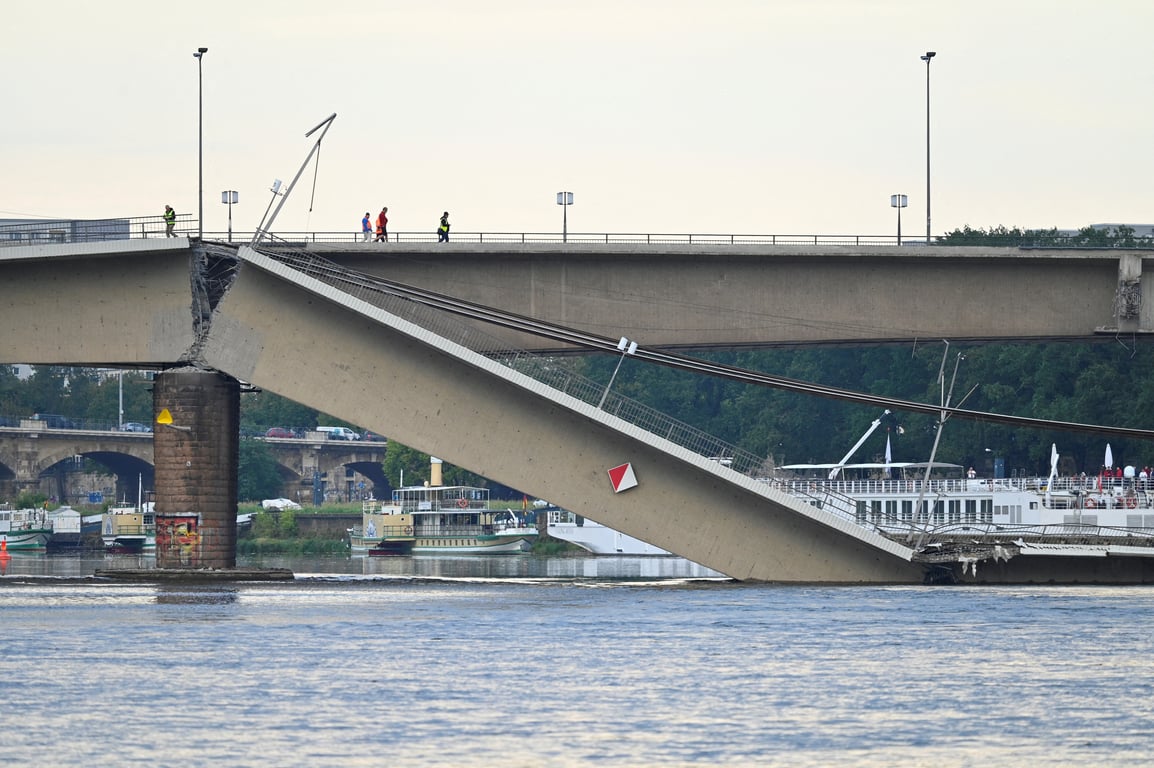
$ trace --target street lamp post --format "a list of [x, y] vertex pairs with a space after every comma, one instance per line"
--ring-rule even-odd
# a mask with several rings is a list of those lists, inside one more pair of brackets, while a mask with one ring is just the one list
[[927, 51], [921, 58], [926, 64], [926, 184], [926, 244], [931, 244], [931, 206], [930, 183], [931, 179], [930, 170], [930, 61], [937, 53], [933, 51]]
[[198, 230], [199, 236], [203, 241], [203, 85], [202, 68], [203, 56], [207, 51], [208, 47], [200, 47], [193, 55], [198, 61]]
[[563, 206], [563, 242], [567, 242], [567, 207], [573, 204], [574, 196], [572, 192], [557, 192], [557, 204]]
[[893, 194], [890, 199], [891, 207], [897, 208], [897, 243], [900, 247], [902, 243], [901, 224], [901, 209], [907, 207], [908, 201], [907, 195], [901, 194]]
[[[228, 205], [228, 241], [232, 243], [232, 218], [231, 209], [232, 205], [238, 203], [238, 191], [228, 190], [221, 193], [222, 199], [222, 203]], [[900, 233], [900, 225], [899, 230]]]

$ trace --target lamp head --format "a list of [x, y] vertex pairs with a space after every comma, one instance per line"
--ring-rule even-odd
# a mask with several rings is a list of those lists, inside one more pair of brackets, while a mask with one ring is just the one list
[[936, 52], [932, 51], [927, 51], [920, 59], [928, 63], [930, 59], [936, 56]]
[[208, 48], [204, 47], [201, 47], [193, 54], [194, 58], [199, 59], [207, 52]]

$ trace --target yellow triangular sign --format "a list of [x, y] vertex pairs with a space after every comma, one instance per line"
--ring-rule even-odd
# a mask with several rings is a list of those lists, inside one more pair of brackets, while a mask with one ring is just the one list
[[159, 424], [172, 424], [173, 420], [171, 413], [166, 407], [157, 415], [156, 422]]

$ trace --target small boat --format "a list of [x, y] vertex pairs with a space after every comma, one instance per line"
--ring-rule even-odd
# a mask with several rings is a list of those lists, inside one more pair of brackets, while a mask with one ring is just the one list
[[494, 511], [489, 509], [489, 490], [478, 486], [407, 486], [393, 491], [391, 503], [386, 505], [370, 501], [364, 503], [362, 525], [349, 529], [351, 550], [355, 554], [504, 554], [528, 552], [537, 536], [537, 530], [509, 509]]
[[101, 538], [106, 549], [110, 552], [121, 554], [136, 554], [144, 552], [154, 552], [156, 547], [156, 529], [153, 502], [148, 502], [138, 507], [132, 506], [112, 507], [103, 515], [101, 533]]
[[362, 502], [362, 525], [349, 530], [351, 550], [355, 553], [365, 553], [371, 556], [404, 555], [411, 554], [415, 541], [413, 516], [403, 512], [399, 506], [391, 505], [382, 505], [378, 500], [370, 499]]
[[670, 552], [564, 509], [551, 508], [538, 511], [547, 513], [547, 535], [569, 542], [595, 555], [636, 555], [669, 556]]
[[52, 526], [44, 509], [10, 509], [0, 506], [0, 542], [4, 543], [7, 551], [46, 551], [47, 543], [52, 534]]

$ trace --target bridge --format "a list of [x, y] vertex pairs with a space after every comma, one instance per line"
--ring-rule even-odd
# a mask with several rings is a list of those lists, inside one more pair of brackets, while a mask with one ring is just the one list
[[[536, 349], [612, 351], [620, 335], [655, 347], [808, 343], [885, 343], [921, 338], [1026, 339], [1140, 336], [1154, 326], [1142, 298], [1143, 252], [1022, 252], [978, 249], [768, 246], [625, 246], [414, 244], [391, 250], [343, 247], [322, 257], [315, 249], [232, 248], [177, 239], [25, 247], [0, 251], [0, 274], [15, 290], [16, 331], [0, 339], [0, 361], [161, 367], [155, 392], [157, 409], [171, 410], [172, 421], [156, 434], [157, 449], [169, 442], [171, 466], [156, 465], [178, 488], [163, 503], [203, 522], [234, 499], [197, 496], [209, 478], [228, 475], [228, 449], [196, 453], [207, 435], [236, 434], [236, 416], [228, 411], [239, 379], [355, 422], [508, 485], [518, 487], [739, 579], [799, 582], [918, 582], [923, 574], [911, 551], [851, 521], [801, 503], [760, 483], [751, 460], [726, 465], [709, 459], [725, 447], [683, 425], [660, 424], [617, 397], [588, 393], [572, 378], [521, 352], [524, 327], [493, 329], [397, 294], [376, 275], [386, 274], [489, 306], [504, 306], [576, 329], [584, 317], [601, 342], [535, 339]], [[1005, 581], [1060, 579], [1144, 581], [1150, 578], [1146, 559], [1078, 566], [1017, 558], [1002, 571]], [[606, 472], [626, 463], [636, 470], [638, 486], [617, 494]], [[126, 284], [140, 301], [122, 302]], [[226, 539], [213, 553], [227, 560]]]
[[[26, 491], [41, 491], [50, 496], [71, 501], [81, 495], [67, 486], [68, 475], [77, 468], [77, 457], [94, 460], [115, 475], [114, 499], [135, 502], [141, 486], [150, 492], [155, 486], [153, 433], [128, 432], [90, 429], [50, 429], [40, 420], [26, 418], [16, 427], [0, 427], [0, 495], [14, 497]], [[308, 433], [303, 438], [261, 438], [276, 461], [283, 483], [281, 495], [288, 498], [313, 498], [314, 486], [341, 499], [355, 498], [361, 484], [380, 499], [389, 487], [380, 463], [384, 459], [386, 443], [328, 440], [320, 433]]]

